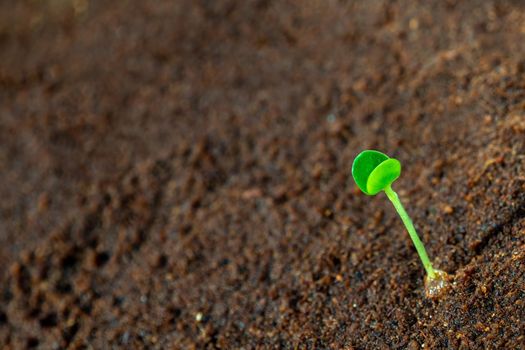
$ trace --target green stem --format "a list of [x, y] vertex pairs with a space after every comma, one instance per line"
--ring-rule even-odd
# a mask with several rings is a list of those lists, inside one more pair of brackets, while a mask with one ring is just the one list
[[427, 273], [430, 279], [434, 279], [436, 275], [426, 251], [423, 244], [420, 239], [410, 218], [401, 203], [396, 192], [392, 190], [390, 185], [384, 189], [386, 194], [389, 199], [393, 204], [396, 210], [400, 216], [412, 240]]

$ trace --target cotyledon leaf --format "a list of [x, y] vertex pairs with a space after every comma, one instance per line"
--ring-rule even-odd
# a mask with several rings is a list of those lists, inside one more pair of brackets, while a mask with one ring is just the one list
[[365, 194], [371, 195], [373, 194], [368, 192], [367, 184], [370, 175], [378, 165], [379, 165], [390, 158], [383, 153], [373, 150], [365, 150], [358, 155], [354, 160], [352, 167], [352, 175], [357, 185]]
[[393, 158], [391, 158], [384, 161], [377, 166], [370, 174], [367, 181], [367, 189], [369, 194], [373, 195], [383, 190], [388, 186], [392, 184], [400, 175], [401, 171], [401, 165], [399, 161]]

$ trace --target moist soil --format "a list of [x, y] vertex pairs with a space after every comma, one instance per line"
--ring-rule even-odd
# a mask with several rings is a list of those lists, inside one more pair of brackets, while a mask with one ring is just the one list
[[[187, 1], [1, 1], [0, 11], [0, 343], [3, 349], [106, 349], [525, 349], [525, 4], [521, 1]], [[435, 266], [453, 276], [449, 289], [438, 300], [424, 297], [424, 270], [399, 218], [384, 194], [372, 197], [361, 194], [349, 176], [355, 154], [372, 147], [400, 159], [404, 171], [394, 186], [416, 226]]]

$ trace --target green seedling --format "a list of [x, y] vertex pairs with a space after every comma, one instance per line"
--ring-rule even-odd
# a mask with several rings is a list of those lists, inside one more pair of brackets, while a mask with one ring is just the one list
[[448, 277], [446, 273], [440, 270], [434, 269], [423, 244], [418, 235], [412, 221], [401, 203], [397, 194], [392, 188], [392, 183], [401, 175], [401, 165], [399, 161], [375, 150], [365, 150], [358, 155], [355, 159], [352, 166], [352, 175], [358, 187], [367, 195], [376, 195], [383, 190], [391, 202], [401, 218], [407, 230], [426, 271], [427, 275], [425, 279], [426, 292], [427, 296], [432, 297], [439, 295], [446, 285]]

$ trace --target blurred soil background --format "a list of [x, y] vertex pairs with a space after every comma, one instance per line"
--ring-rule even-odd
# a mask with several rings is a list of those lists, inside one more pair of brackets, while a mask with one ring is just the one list
[[[0, 0], [0, 343], [3, 349], [104, 349], [524, 349], [525, 345], [525, 5], [524, 1], [268, 1], [198, 1]], [[385, 196], [369, 197], [361, 194], [349, 177], [353, 156], [367, 148], [380, 149], [403, 162], [403, 174], [394, 186], [411, 215], [436, 266], [455, 276], [451, 289], [441, 300], [424, 298], [423, 269], [405, 229]]]

